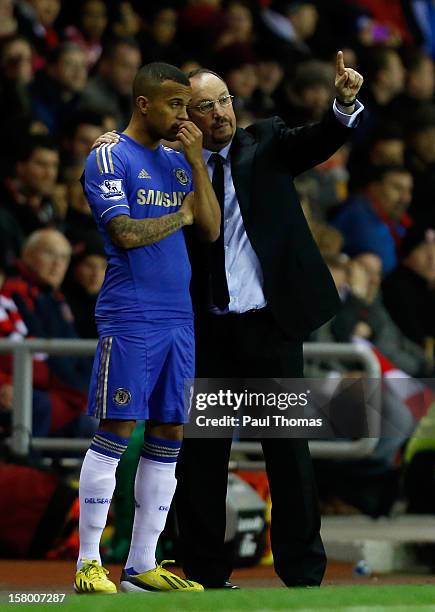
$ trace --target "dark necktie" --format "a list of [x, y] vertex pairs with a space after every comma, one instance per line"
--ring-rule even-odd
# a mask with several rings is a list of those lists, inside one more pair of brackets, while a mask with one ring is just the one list
[[214, 167], [212, 179], [212, 183], [221, 211], [220, 237], [212, 244], [210, 249], [211, 257], [210, 266], [211, 278], [212, 304], [223, 310], [227, 307], [230, 301], [226, 276], [225, 265], [224, 234], [224, 168], [223, 166], [224, 160], [222, 156], [215, 153], [210, 158], [214, 163]]

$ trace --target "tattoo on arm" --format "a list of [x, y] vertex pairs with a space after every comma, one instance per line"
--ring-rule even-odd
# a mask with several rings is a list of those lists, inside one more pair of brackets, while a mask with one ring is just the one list
[[106, 228], [113, 243], [119, 247], [127, 249], [150, 245], [176, 232], [186, 224], [183, 212], [179, 212], [153, 219], [135, 219], [122, 215], [115, 217], [108, 222]]

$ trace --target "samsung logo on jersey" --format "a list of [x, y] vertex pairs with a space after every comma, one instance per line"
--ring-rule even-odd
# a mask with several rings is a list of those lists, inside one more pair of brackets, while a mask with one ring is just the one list
[[186, 193], [181, 191], [177, 192], [172, 192], [172, 194], [155, 190], [137, 189], [137, 203], [140, 205], [148, 205], [168, 207], [172, 207], [181, 206]]

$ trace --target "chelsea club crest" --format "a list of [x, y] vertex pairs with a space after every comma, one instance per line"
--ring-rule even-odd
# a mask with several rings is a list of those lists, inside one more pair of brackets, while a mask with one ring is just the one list
[[127, 389], [123, 388], [120, 388], [116, 389], [113, 395], [113, 401], [117, 404], [121, 406], [124, 406], [128, 404], [131, 400], [131, 394]]
[[189, 178], [187, 174], [184, 169], [180, 168], [176, 168], [174, 172], [177, 179], [180, 183], [181, 185], [185, 186], [189, 182]]

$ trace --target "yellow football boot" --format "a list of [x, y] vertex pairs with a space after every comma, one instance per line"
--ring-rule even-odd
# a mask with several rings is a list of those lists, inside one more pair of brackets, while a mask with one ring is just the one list
[[204, 587], [198, 583], [193, 581], [184, 579], [165, 569], [163, 565], [167, 563], [174, 563], [174, 561], [163, 561], [157, 567], [144, 573], [130, 575], [123, 569], [121, 576], [120, 589], [124, 592], [182, 592], [203, 591]]
[[77, 571], [74, 584], [74, 590], [78, 593], [102, 593], [113, 594], [117, 592], [116, 585], [107, 578], [109, 572], [95, 560], [82, 559], [83, 563], [84, 563], [81, 569]]

